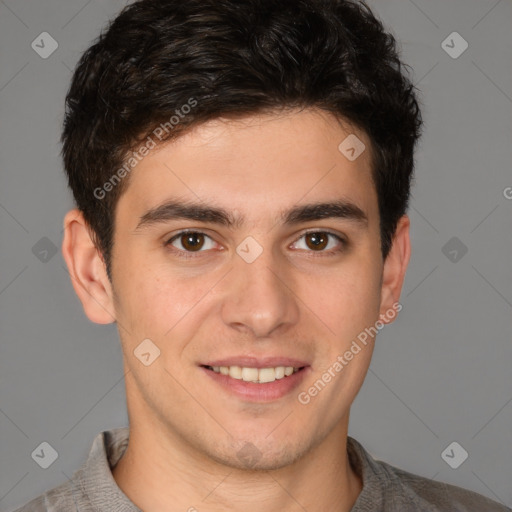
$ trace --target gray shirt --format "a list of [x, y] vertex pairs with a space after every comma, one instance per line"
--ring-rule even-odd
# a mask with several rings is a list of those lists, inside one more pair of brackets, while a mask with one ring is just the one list
[[[381, 461], [375, 460], [355, 439], [348, 437], [347, 448], [351, 465], [362, 478], [363, 488], [350, 512], [380, 512], [403, 511], [446, 512], [511, 512], [510, 508], [503, 506], [469, 490], [427, 479], [401, 470]], [[70, 480], [30, 501], [14, 512], [141, 512], [139, 508], [132, 503], [116, 484], [111, 471], [122, 456], [128, 444], [129, 432], [128, 426], [101, 432], [94, 440], [88, 458], [74, 474]]]

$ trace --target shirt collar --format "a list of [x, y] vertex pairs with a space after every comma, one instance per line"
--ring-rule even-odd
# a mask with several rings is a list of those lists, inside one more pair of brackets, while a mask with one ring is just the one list
[[91, 503], [94, 509], [101, 512], [107, 508], [112, 512], [142, 512], [122, 491], [118, 486], [112, 474], [112, 470], [123, 455], [127, 447], [129, 438], [129, 427], [123, 427], [101, 432], [94, 440], [87, 460], [77, 473], [76, 478], [81, 491]]

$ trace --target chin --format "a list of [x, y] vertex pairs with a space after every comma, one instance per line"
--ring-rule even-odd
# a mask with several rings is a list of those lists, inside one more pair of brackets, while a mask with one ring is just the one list
[[215, 450], [216, 451], [209, 450], [208, 456], [219, 463], [232, 468], [249, 471], [261, 471], [276, 470], [288, 466], [292, 464], [302, 457], [307, 450], [307, 447], [301, 447], [299, 442], [291, 443], [289, 438], [285, 445], [282, 440], [274, 439], [270, 441], [264, 437], [259, 440], [247, 441], [241, 440], [224, 447], [223, 451]]

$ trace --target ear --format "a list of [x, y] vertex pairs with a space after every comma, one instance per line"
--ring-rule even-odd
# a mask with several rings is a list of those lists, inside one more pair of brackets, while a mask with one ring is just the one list
[[105, 324], [115, 322], [115, 313], [111, 283], [108, 278], [105, 265], [100, 252], [95, 246], [82, 213], [77, 209], [73, 209], [66, 214], [64, 220], [64, 236], [62, 246], [62, 253], [70, 275], [73, 287], [81, 302], [87, 317], [94, 323]]
[[[405, 215], [399, 219], [391, 247], [383, 266], [383, 270], [381, 290], [380, 318], [383, 323], [391, 323], [394, 319], [396, 315], [397, 305], [399, 301], [402, 287], [410, 257], [411, 250], [409, 233], [410, 221], [409, 216]], [[388, 313], [391, 309], [395, 312], [392, 316]]]

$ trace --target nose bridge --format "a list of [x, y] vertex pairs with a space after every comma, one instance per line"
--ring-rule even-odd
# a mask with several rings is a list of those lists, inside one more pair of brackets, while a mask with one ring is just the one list
[[230, 284], [222, 309], [223, 321], [231, 327], [240, 330], [250, 330], [254, 336], [261, 337], [268, 336], [279, 327], [294, 324], [298, 318], [298, 305], [292, 291], [292, 283], [287, 283], [288, 278], [283, 272], [283, 267], [275, 258], [270, 249], [261, 251], [254, 259], [245, 257], [243, 249], [255, 250], [249, 245], [240, 244], [238, 249], [239, 253], [234, 257], [233, 266], [228, 279]]

